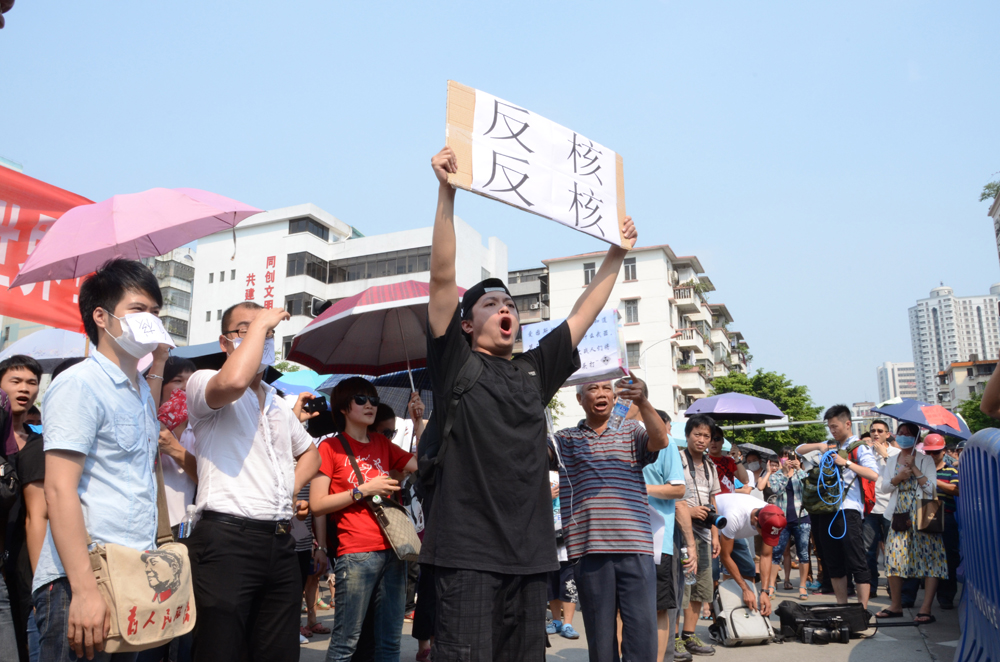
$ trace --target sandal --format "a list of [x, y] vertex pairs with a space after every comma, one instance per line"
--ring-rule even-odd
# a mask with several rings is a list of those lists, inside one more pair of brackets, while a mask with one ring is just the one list
[[875, 614], [875, 617], [881, 619], [890, 618], [894, 618], [903, 617], [903, 611], [895, 612], [891, 611], [889, 608], [885, 608]]
[[931, 624], [936, 622], [936, 618], [933, 614], [918, 613], [914, 621], [917, 625], [926, 625]]
[[790, 581], [785, 580], [783, 586], [783, 590], [789, 590], [787, 591], [793, 590], [793, 586]]
[[304, 626], [300, 626], [300, 635], [305, 637], [310, 638], [315, 635], [307, 628]]
[[766, 589], [769, 596], [773, 597], [774, 594], [776, 590], [776, 586], [771, 586]]
[[330, 634], [331, 632], [330, 628], [326, 627], [321, 623], [317, 622], [307, 628], [307, 629], [316, 634], [322, 634], [320, 635]]
[[800, 589], [799, 592], [798, 598], [803, 601], [807, 601], [809, 597], [808, 592], [806, 589]]

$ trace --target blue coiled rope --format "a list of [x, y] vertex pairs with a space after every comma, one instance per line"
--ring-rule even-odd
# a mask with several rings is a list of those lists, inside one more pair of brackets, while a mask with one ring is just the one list
[[[824, 504], [838, 506], [838, 510], [832, 519], [828, 527], [828, 533], [831, 539], [842, 539], [846, 534], [847, 525], [846, 520], [846, 515], [839, 506], [845, 497], [843, 481], [840, 470], [835, 461], [836, 450], [827, 450], [821, 457], [819, 465], [820, 470], [817, 485], [817, 494]], [[841, 515], [844, 521], [843, 532], [840, 536], [835, 536], [832, 532], [833, 525], [836, 520], [837, 514]]]

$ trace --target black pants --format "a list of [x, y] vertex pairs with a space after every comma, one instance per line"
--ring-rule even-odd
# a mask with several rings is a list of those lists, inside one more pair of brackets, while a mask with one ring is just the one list
[[623, 625], [620, 657], [624, 660], [655, 660], [657, 648], [656, 598], [657, 578], [652, 556], [644, 554], [586, 554], [576, 563], [575, 576], [588, 643], [590, 662], [613, 662], [618, 659], [617, 612], [621, 613]]
[[301, 601], [303, 588], [294, 541], [290, 534], [276, 535], [203, 518], [194, 529], [191, 537], [184, 540], [188, 546], [197, 611], [197, 622], [194, 631], [193, 659], [197, 662], [218, 662], [248, 660], [297, 662], [299, 658], [299, 630]]
[[417, 590], [415, 610], [411, 632], [411, 636], [419, 641], [427, 641], [434, 635], [436, 598], [434, 570], [433, 566], [426, 564], [414, 564], [419, 566], [419, 575], [417, 585]]
[[462, 569], [435, 567], [436, 609], [435, 634], [431, 657], [436, 662], [545, 662], [545, 618], [547, 587], [547, 573], [527, 575], [513, 575]]
[[814, 514], [810, 516], [814, 539], [821, 552], [821, 556], [825, 577], [836, 579], [845, 577], [852, 578], [856, 584], [870, 584], [870, 576], [865, 551], [863, 529], [863, 518], [861, 512], [851, 509], [845, 509], [833, 514]]
[[419, 565], [416, 561], [407, 562], [407, 572], [406, 601], [404, 611], [405, 614], [409, 614], [415, 610], [416, 593], [419, 575]]

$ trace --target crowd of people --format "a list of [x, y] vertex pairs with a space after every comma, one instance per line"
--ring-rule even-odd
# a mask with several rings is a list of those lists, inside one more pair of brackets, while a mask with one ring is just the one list
[[[288, 312], [237, 301], [222, 316], [218, 344], [227, 357], [220, 370], [198, 370], [192, 362], [168, 356], [168, 346], [136, 340], [134, 323], [159, 325], [160, 290], [154, 275], [138, 261], [112, 260], [82, 283], [78, 306], [93, 352], [55, 368], [37, 420], [35, 405], [43, 370], [32, 357], [13, 356], [0, 364], [1, 478], [17, 474], [16, 490], [0, 492], [5, 521], [3, 580], [0, 584], [0, 662], [84, 659], [161, 661], [298, 660], [300, 640], [329, 633], [328, 661], [399, 661], [403, 620], [411, 618], [420, 661], [544, 660], [547, 636], [580, 637], [572, 622], [580, 611], [592, 662], [618, 659], [684, 661], [716, 651], [695, 632], [720, 581], [735, 581], [748, 608], [769, 616], [779, 571], [791, 590], [791, 569], [798, 566], [800, 600], [825, 587], [845, 604], [852, 591], [863, 606], [878, 591], [878, 557], [882, 551], [892, 603], [879, 616], [899, 618], [925, 580], [918, 622], [931, 622], [934, 594], [942, 608], [953, 607], [959, 551], [955, 511], [959, 480], [943, 438], [903, 423], [893, 435], [887, 421], [876, 420], [863, 440], [852, 434], [850, 410], [834, 405], [823, 416], [834, 441], [800, 445], [779, 455], [730, 449], [714, 419], [698, 414], [687, 419], [679, 445], [667, 413], [654, 407], [644, 382], [636, 377], [576, 386], [584, 420], [555, 431], [545, 406], [581, 364], [576, 347], [607, 301], [627, 251], [613, 246], [565, 321], [528, 352], [512, 355], [520, 323], [514, 299], [500, 279], [486, 279], [459, 296], [455, 269], [454, 190], [446, 181], [458, 164], [447, 147], [431, 160], [440, 186], [431, 253], [427, 356], [437, 406], [428, 422], [416, 393], [408, 404], [409, 431], [398, 436], [396, 415], [362, 376], [342, 380], [330, 395], [329, 411], [306, 406], [311, 394], [285, 399], [262, 378], [274, 355], [274, 333]], [[192, 632], [137, 653], [105, 651], [111, 617], [88, 553], [93, 543], [156, 550], [161, 494], [174, 539], [186, 545], [196, 617]], [[418, 562], [400, 558], [375, 507], [391, 499], [404, 503], [423, 540]], [[919, 531], [916, 521], [922, 498], [944, 501], [944, 534]], [[329, 630], [316, 619], [318, 588], [328, 573], [334, 622]], [[835, 473], [844, 493], [833, 503], [817, 493], [815, 475]], [[167, 600], [176, 588], [152, 569], [148, 574], [154, 602]], [[623, 422], [611, 417], [618, 399], [632, 402]], [[631, 219], [625, 220], [625, 239], [638, 237]], [[153, 362], [142, 374], [137, 365], [150, 353]]]

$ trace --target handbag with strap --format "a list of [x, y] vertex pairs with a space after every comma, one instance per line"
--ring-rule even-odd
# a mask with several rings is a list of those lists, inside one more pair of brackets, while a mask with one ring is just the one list
[[193, 629], [197, 617], [192, 585], [191, 568], [186, 545], [173, 542], [165, 496], [161, 463], [157, 452], [156, 467], [158, 524], [155, 550], [141, 551], [117, 544], [94, 544], [88, 535], [90, 562], [100, 591], [108, 606], [110, 614], [110, 629], [105, 642], [105, 651], [109, 653], [139, 651], [163, 645]]
[[[405, 507], [391, 499], [384, 499], [375, 495], [364, 499], [366, 506], [370, 509], [397, 556], [404, 561], [418, 561], [421, 545], [414, 523], [411, 519]], [[337, 437], [340, 441], [351, 463], [357, 477], [359, 486], [365, 482], [364, 476], [361, 472], [349, 443], [343, 435], [338, 433]]]
[[932, 476], [927, 476], [928, 480], [933, 480], [933, 494], [932, 499], [920, 498], [917, 515], [917, 530], [929, 534], [942, 534], [944, 530], [944, 503], [937, 498], [937, 488], [936, 473]]

